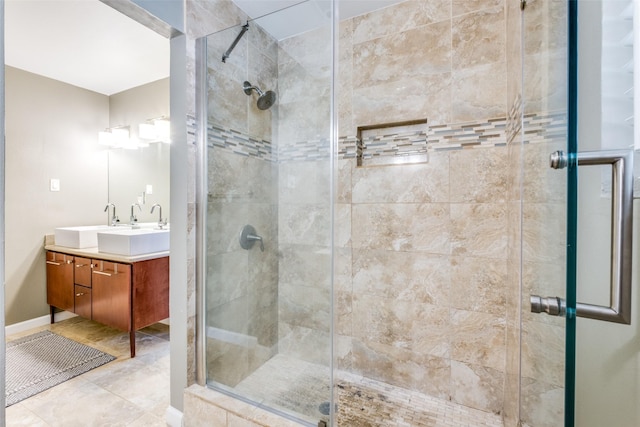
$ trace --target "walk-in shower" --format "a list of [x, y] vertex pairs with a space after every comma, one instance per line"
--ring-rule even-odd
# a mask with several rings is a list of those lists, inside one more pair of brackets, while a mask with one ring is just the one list
[[[252, 29], [245, 36], [239, 24], [203, 38], [205, 111], [201, 118], [204, 186], [199, 198], [203, 212], [203, 322], [199, 326], [207, 387], [283, 418], [281, 425], [334, 426], [516, 426], [520, 420], [532, 427], [557, 427], [554, 419], [544, 420], [538, 413], [560, 406], [562, 356], [533, 347], [532, 342], [546, 334], [524, 305], [522, 286], [533, 287], [564, 257], [539, 243], [544, 233], [557, 232], [558, 219], [541, 230], [539, 221], [557, 214], [547, 199], [557, 193], [537, 190], [542, 182], [554, 185], [545, 166], [543, 179], [533, 165], [545, 164], [547, 152], [566, 136], [562, 97], [556, 94], [556, 78], [562, 67], [546, 70], [551, 51], [562, 60], [562, 52], [542, 26], [530, 25], [524, 47], [521, 36], [523, 20], [519, 2], [406, 1], [334, 20], [332, 9], [307, 20], [305, 12], [333, 2], [305, 2], [248, 22]], [[529, 2], [536, 20], [550, 19], [541, 2]], [[535, 76], [523, 81], [523, 62], [538, 63]], [[238, 418], [242, 411], [223, 406], [220, 399], [214, 403]], [[543, 366], [547, 361], [551, 369], [542, 377], [535, 375]], [[236, 22], [245, 22], [246, 15], [238, 8]], [[224, 54], [232, 44], [233, 55]]]

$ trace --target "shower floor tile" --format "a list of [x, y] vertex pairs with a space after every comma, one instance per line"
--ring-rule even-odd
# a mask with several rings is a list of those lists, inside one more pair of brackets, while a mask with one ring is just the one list
[[[337, 418], [337, 426], [346, 427], [502, 427], [503, 423], [499, 415], [470, 408], [391, 385], [345, 372], [339, 372], [335, 380], [338, 405]], [[315, 426], [319, 420], [329, 420], [322, 412], [322, 405], [326, 410], [329, 397], [329, 369], [325, 366], [302, 361], [290, 356], [280, 354], [275, 356], [236, 386], [235, 391], [261, 404], [293, 415]]]
[[340, 373], [337, 382], [338, 408], [338, 425], [353, 427], [496, 427], [503, 427], [502, 418], [498, 415], [467, 407], [448, 401], [428, 396], [422, 393], [408, 390], [370, 379], [353, 375], [348, 373]]

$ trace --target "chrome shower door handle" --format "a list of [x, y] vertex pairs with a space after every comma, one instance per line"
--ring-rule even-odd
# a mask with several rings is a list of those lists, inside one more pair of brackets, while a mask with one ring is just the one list
[[[606, 151], [582, 152], [577, 154], [577, 166], [602, 165], [612, 165], [612, 208], [611, 241], [610, 296], [610, 303], [608, 307], [599, 305], [580, 303], [576, 304], [576, 316], [624, 324], [631, 324], [632, 258], [633, 200], [633, 150], [608, 150]], [[531, 311], [536, 313], [545, 312], [554, 315], [560, 315], [564, 314], [563, 306], [564, 302], [561, 298], [542, 298], [532, 294], [531, 299]], [[551, 155], [551, 168], [560, 169], [568, 166], [569, 160], [565, 153], [558, 151]]]

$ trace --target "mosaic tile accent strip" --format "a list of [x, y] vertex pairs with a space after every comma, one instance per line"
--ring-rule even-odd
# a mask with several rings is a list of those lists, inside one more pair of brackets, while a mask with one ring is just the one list
[[292, 143], [287, 143], [279, 145], [277, 151], [277, 162], [302, 161], [310, 161], [327, 160], [331, 154], [329, 139], [325, 138], [307, 141], [300, 141]]
[[365, 137], [360, 141], [358, 141], [357, 150], [358, 158], [365, 162], [377, 157], [385, 157], [412, 156], [427, 153], [427, 133], [423, 130], [408, 131]]
[[187, 133], [187, 143], [195, 145], [197, 143], [196, 138], [197, 126], [195, 117], [190, 115], [187, 115], [186, 121]]
[[225, 129], [209, 123], [207, 126], [207, 145], [211, 148], [217, 147], [241, 155], [255, 157], [269, 161], [273, 161], [272, 149], [272, 145], [270, 141], [251, 137], [241, 132], [231, 129]]
[[337, 154], [339, 159], [345, 159], [356, 158], [358, 154], [358, 138], [355, 136], [346, 136], [338, 139], [338, 147]]
[[551, 112], [545, 115], [531, 114], [525, 114], [523, 119], [524, 139], [524, 143], [538, 143], [561, 142], [566, 141], [567, 137], [567, 114], [564, 110], [557, 112]]
[[[426, 136], [427, 152], [467, 149], [488, 148], [504, 146], [510, 141], [519, 136], [524, 126], [524, 143], [537, 143], [560, 142], [566, 139], [567, 135], [566, 131], [567, 119], [564, 111], [541, 114], [534, 113], [525, 115], [522, 121], [519, 119], [521, 100], [517, 99], [514, 103], [510, 112], [510, 118], [496, 118], [477, 123], [470, 122], [466, 123], [439, 125], [429, 127]], [[359, 145], [356, 136], [344, 136], [339, 138], [338, 145], [338, 156], [342, 159], [357, 157]], [[377, 149], [382, 150], [390, 149], [390, 144], [384, 146], [380, 143]]]
[[455, 124], [438, 125], [429, 127], [428, 136], [427, 134], [429, 149], [436, 151], [483, 147], [493, 147], [506, 145], [505, 129], [506, 127], [506, 118], [494, 118], [486, 121], [474, 123], [470, 122]]
[[518, 94], [515, 99], [509, 111], [508, 116], [506, 133], [507, 137], [507, 142], [511, 144], [520, 132], [522, 127], [522, 99], [520, 94]]
[[[417, 130], [365, 137], [361, 143], [356, 136], [341, 136], [337, 142], [337, 155], [339, 159], [357, 159], [360, 154], [364, 160], [379, 157], [407, 157], [435, 151], [486, 148], [504, 146], [519, 136], [524, 128], [524, 143], [562, 142], [567, 136], [567, 116], [565, 111], [552, 112], [544, 114], [533, 113], [524, 115], [522, 122], [519, 118], [522, 102], [519, 97], [514, 102], [507, 118], [495, 118], [480, 122], [471, 122], [430, 126], [426, 131]], [[275, 148], [271, 141], [254, 138], [236, 130], [223, 128], [209, 124], [207, 130], [208, 147], [220, 148], [241, 155], [255, 157], [275, 162], [328, 160], [331, 152], [328, 138], [283, 144]], [[188, 143], [195, 143], [196, 126], [195, 118], [187, 116]]]

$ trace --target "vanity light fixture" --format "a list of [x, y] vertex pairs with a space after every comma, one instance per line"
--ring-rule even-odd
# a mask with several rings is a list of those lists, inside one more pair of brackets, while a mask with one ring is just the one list
[[166, 143], [170, 143], [170, 120], [166, 116], [148, 120], [144, 123], [139, 124], [137, 137], [131, 135], [129, 126], [119, 126], [107, 129], [98, 133], [98, 141], [100, 145], [115, 148], [134, 149], [148, 147], [150, 143], [161, 142]]
[[130, 133], [128, 127], [121, 127], [117, 128], [113, 128], [111, 131], [114, 139], [114, 147], [125, 147], [130, 145], [130, 137], [129, 139]]
[[140, 123], [138, 134], [140, 139], [149, 141], [150, 142], [157, 142], [170, 143], [170, 120], [165, 117], [160, 117], [162, 118], [151, 119], [144, 123]]
[[140, 124], [139, 125], [139, 130], [138, 134], [140, 139], [147, 140], [152, 140], [156, 139], [156, 131], [155, 126], [151, 123], [142, 123]]
[[104, 131], [100, 131], [98, 135], [98, 141], [100, 145], [104, 145], [110, 147], [121, 147], [125, 146], [129, 144], [129, 127], [118, 127], [116, 128], [107, 129]]
[[113, 146], [114, 144], [114, 140], [113, 135], [110, 129], [108, 129], [104, 131], [100, 131], [98, 134], [98, 142], [100, 145], [109, 146]]

